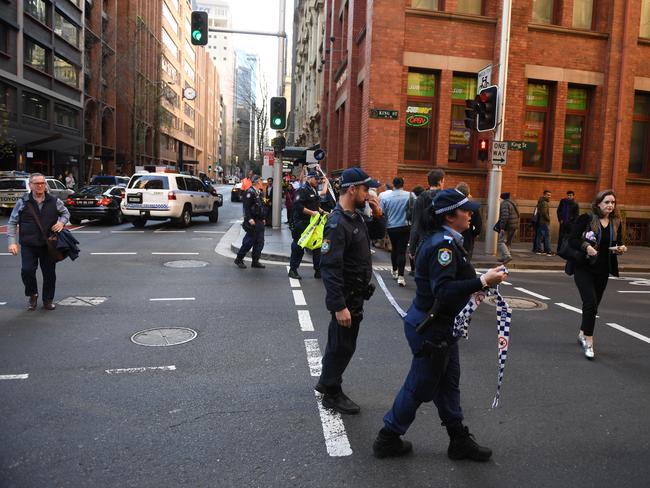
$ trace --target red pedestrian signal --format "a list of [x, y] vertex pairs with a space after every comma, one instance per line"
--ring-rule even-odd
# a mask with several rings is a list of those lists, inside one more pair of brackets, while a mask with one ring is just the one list
[[482, 161], [486, 161], [488, 158], [489, 144], [489, 140], [485, 139], [480, 139], [479, 142], [478, 159]]

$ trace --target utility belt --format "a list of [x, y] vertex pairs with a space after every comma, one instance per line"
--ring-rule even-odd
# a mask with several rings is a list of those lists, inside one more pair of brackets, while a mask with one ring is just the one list
[[360, 297], [367, 301], [372, 297], [374, 293], [376, 288], [374, 284], [370, 283], [366, 284], [362, 283], [356, 283], [349, 286], [344, 287], [344, 294], [346, 299], [357, 297]]

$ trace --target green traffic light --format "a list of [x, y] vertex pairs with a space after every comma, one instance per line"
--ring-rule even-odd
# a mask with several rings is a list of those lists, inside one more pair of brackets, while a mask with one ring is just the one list
[[197, 41], [200, 41], [202, 37], [201, 31], [199, 30], [194, 30], [192, 33], [192, 38]]
[[280, 126], [282, 122], [282, 119], [278, 117], [277, 117], [273, 119], [273, 125], [276, 126]]

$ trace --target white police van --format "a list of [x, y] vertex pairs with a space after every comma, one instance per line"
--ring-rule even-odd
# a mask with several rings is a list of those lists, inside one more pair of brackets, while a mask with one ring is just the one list
[[[15, 206], [17, 200], [30, 191], [29, 186], [29, 173], [21, 171], [4, 171], [0, 173], [0, 212], [7, 214], [11, 212]], [[50, 176], [46, 176], [47, 191], [54, 196], [64, 200], [75, 191], [67, 189], [61, 182]]]
[[124, 217], [136, 227], [144, 227], [148, 220], [163, 220], [170, 219], [174, 222], [184, 227], [189, 226], [193, 216], [205, 215], [213, 223], [218, 221], [219, 207], [223, 205], [223, 197], [210, 185], [205, 184], [197, 177], [177, 173], [161, 172], [152, 173], [142, 172], [133, 175], [130, 179], [120, 206]]

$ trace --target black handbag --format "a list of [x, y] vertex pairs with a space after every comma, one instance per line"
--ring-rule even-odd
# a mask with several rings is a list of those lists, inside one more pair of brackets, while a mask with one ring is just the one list
[[557, 254], [564, 259], [568, 261], [572, 261], [577, 264], [581, 264], [587, 261], [587, 256], [586, 252], [577, 250], [569, 244], [569, 238], [565, 238], [562, 242], [559, 250]]
[[499, 233], [501, 230], [500, 222], [498, 221], [497, 221], [494, 226], [493, 229], [495, 232]]

